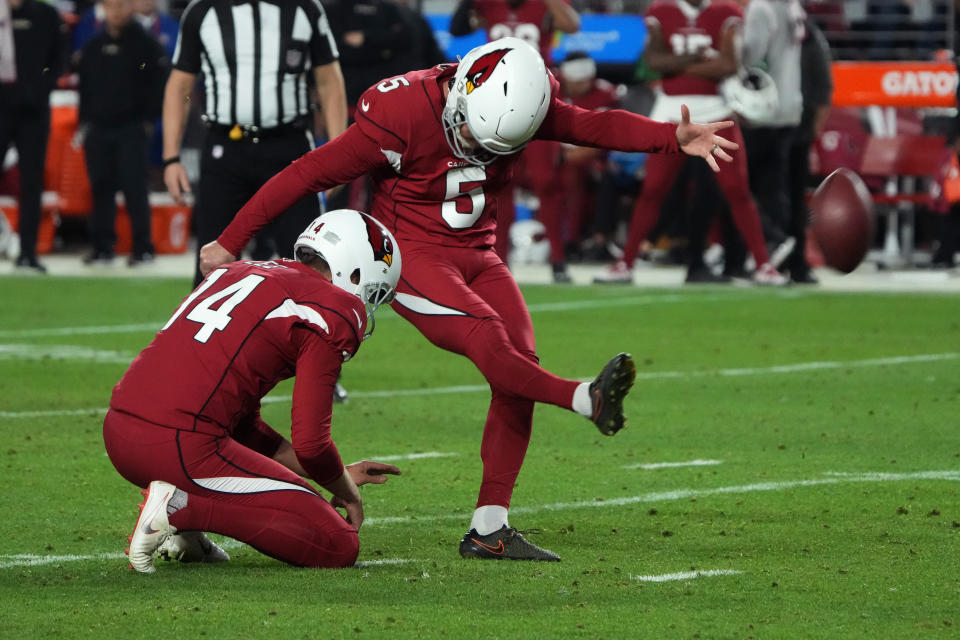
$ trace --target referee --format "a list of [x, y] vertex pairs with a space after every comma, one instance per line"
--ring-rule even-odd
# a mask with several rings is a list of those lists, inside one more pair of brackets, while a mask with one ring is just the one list
[[[338, 52], [323, 9], [317, 0], [193, 0], [185, 9], [162, 108], [164, 182], [173, 198], [182, 204], [184, 191], [191, 191], [187, 175], [178, 157], [196, 74], [204, 72], [206, 101], [203, 119], [208, 130], [202, 153], [198, 199], [194, 208], [199, 248], [216, 239], [240, 208], [270, 178], [313, 147], [308, 127], [311, 121], [311, 102], [308, 96], [308, 72], [312, 70], [328, 136], [332, 139], [346, 128], [346, 105], [344, 83], [338, 59]], [[303, 228], [321, 212], [317, 196], [309, 195], [294, 205], [288, 215], [280, 216], [266, 231], [275, 237], [279, 251], [290, 251]], [[203, 278], [197, 268], [195, 284]]]

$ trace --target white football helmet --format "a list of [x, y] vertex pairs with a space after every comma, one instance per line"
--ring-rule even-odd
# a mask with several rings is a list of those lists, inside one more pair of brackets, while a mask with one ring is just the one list
[[369, 321], [365, 338], [372, 333], [374, 321], [373, 314], [380, 305], [392, 303], [401, 271], [401, 256], [399, 248], [393, 236], [384, 226], [369, 215], [353, 210], [342, 209], [328, 212], [316, 218], [298, 238], [294, 246], [297, 259], [303, 261], [306, 256], [313, 254], [320, 256], [330, 267], [333, 284], [359, 297], [365, 304]]
[[748, 120], [758, 123], [768, 122], [778, 109], [779, 99], [776, 85], [771, 76], [759, 68], [742, 69], [740, 74], [734, 75], [723, 81], [720, 86], [721, 93], [731, 109]]
[[[487, 43], [471, 50], [459, 63], [443, 112], [444, 133], [455, 156], [475, 165], [485, 165], [495, 160], [497, 156], [511, 154], [521, 150], [542, 124], [551, 103], [551, 88], [549, 76], [539, 52], [523, 40], [511, 36]], [[476, 142], [465, 140], [459, 132], [463, 124], [467, 125]]]

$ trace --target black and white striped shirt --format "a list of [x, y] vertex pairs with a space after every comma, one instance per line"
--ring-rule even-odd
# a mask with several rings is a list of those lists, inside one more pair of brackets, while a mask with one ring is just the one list
[[173, 62], [174, 68], [193, 75], [203, 71], [206, 88], [206, 116], [210, 122], [228, 126], [236, 124], [269, 128], [290, 123], [309, 114], [310, 103], [307, 93], [307, 71], [337, 60], [338, 52], [324, 11], [318, 0], [193, 0], [184, 12]]

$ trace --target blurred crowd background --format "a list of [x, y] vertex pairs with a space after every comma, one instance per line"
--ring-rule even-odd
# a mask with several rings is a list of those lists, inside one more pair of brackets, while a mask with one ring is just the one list
[[[165, 78], [177, 46], [179, 21], [188, 4], [185, 0], [57, 0], [43, 5], [54, 9], [61, 21], [38, 96], [25, 96], [16, 87], [33, 80], [4, 78], [4, 51], [9, 61], [10, 29], [23, 28], [22, 21], [46, 19], [32, 7], [41, 0], [0, 0], [0, 253], [21, 268], [41, 272], [44, 253], [57, 252], [77, 255], [77, 267], [114, 265], [113, 256], [126, 255], [125, 264], [136, 267], [149, 263], [155, 254], [189, 252], [194, 225], [190, 200], [180, 205], [168, 193], [163, 179], [161, 105]], [[834, 78], [825, 89], [833, 98], [816, 122], [809, 148], [811, 191], [829, 171], [844, 165], [861, 171], [874, 138], [894, 138], [904, 143], [904, 152], [937, 157], [921, 169], [894, 164], [864, 178], [876, 194], [880, 214], [874, 240], [877, 260], [889, 266], [955, 267], [960, 188], [957, 188], [957, 111], [955, 93], [960, 0], [809, 0], [801, 3], [812, 29], [825, 39]], [[501, 226], [511, 261], [551, 264], [556, 282], [565, 282], [567, 263], [599, 262], [621, 259], [635, 200], [646, 176], [644, 154], [610, 153], [570, 147], [554, 150], [546, 158], [530, 153], [517, 177], [515, 221]], [[488, 34], [465, 21], [464, 3], [453, 0], [322, 0], [338, 49], [351, 111], [359, 94], [383, 78], [449, 61], [486, 40]], [[643, 61], [647, 0], [571, 0], [579, 19], [578, 30], [564, 34], [560, 29], [543, 36], [566, 100], [594, 109], [621, 108], [649, 115], [659, 78]], [[706, 245], [688, 243], [691, 210], [706, 206], [696, 193], [711, 193], [702, 176], [682, 174], [663, 206], [664, 214], [639, 250], [639, 259], [688, 265], [693, 250], [709, 267], [724, 239], [722, 224], [713, 229]], [[115, 76], [108, 60], [98, 60], [99, 37], [113, 25], [136, 22], [151, 39], [135, 46], [156, 48], [156, 72], [131, 89]], [[883, 87], [894, 98], [916, 95], [916, 104], [897, 99], [871, 106], [849, 97], [850, 81], [837, 76], [838, 65], [905, 64], [884, 75]], [[200, 150], [207, 134], [202, 119], [205, 84], [198, 80], [179, 157], [194, 184], [200, 173]], [[125, 124], [142, 131], [143, 146], [128, 147], [132, 134], [118, 134], [118, 140], [89, 140], [89, 123], [129, 120]], [[40, 224], [36, 235], [17, 236], [26, 191], [42, 188]], [[50, 103], [49, 129], [30, 124], [23, 110], [32, 100]], [[338, 195], [337, 205], [364, 209], [366, 196], [363, 183], [352, 185]], [[555, 220], [545, 220], [541, 210], [545, 190], [563, 203]], [[328, 134], [317, 104], [309, 127], [320, 145]], [[117, 216], [97, 219], [91, 214], [108, 191]], [[37, 172], [38, 148], [46, 149], [38, 179], [24, 179], [23, 172]], [[148, 157], [143, 173], [123, 155]], [[130, 212], [141, 200], [150, 207], [146, 219]], [[806, 259], [818, 266], [815, 246], [806, 247]], [[766, 235], [772, 253], [782, 242], [773, 234]], [[921, 153], [906, 148], [915, 142], [923, 146]], [[91, 186], [107, 180], [109, 187], [96, 190]], [[6, 130], [16, 117], [19, 131]], [[855, 75], [870, 67], [850, 66]], [[34, 55], [31, 51], [14, 51], [15, 55]]]

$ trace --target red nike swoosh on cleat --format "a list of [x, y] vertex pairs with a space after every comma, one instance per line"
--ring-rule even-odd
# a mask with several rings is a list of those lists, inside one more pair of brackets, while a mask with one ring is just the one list
[[503, 554], [505, 550], [504, 545], [502, 540], [498, 540], [498, 545], [495, 547], [486, 544], [480, 541], [475, 538], [471, 538], [472, 541], [485, 550], [493, 554], [498, 555]]
[[595, 402], [594, 406], [593, 419], [594, 420], [598, 419], [599, 416], [602, 411], [603, 407], [603, 399], [601, 391], [598, 389], [594, 389], [593, 393]]
[[[143, 533], [148, 535], [153, 534], [159, 531], [154, 529], [150, 526], [158, 510], [155, 510], [150, 516], [142, 528]], [[167, 496], [161, 499], [161, 507], [163, 503]]]

